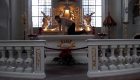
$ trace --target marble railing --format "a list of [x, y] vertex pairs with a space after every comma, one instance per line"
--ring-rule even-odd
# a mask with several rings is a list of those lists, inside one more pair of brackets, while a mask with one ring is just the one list
[[35, 40], [30, 41], [32, 40], [10, 40], [8, 41], [0, 41], [0, 76], [3, 77], [7, 77], [24, 78], [30, 78], [41, 79], [45, 78], [44, 61], [44, 51], [45, 41], [43, 40], [33, 41]]
[[87, 72], [88, 77], [100, 77], [111, 76], [122, 75], [136, 73], [140, 72], [140, 40], [128, 39], [97, 39], [89, 39], [87, 40], [88, 50], [88, 74]]

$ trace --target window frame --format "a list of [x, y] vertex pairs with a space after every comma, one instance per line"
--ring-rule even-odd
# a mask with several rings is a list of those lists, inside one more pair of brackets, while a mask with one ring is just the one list
[[[32, 13], [32, 0], [29, 0], [28, 3], [30, 5], [28, 9], [29, 14], [27, 15], [31, 18], [29, 18], [29, 21], [30, 19], [29, 24], [32, 24], [29, 26], [32, 26], [32, 28], [39, 28], [37, 27], [33, 27], [33, 26]], [[101, 27], [104, 25], [102, 25], [104, 18], [105, 20], [105, 17], [108, 11], [106, 8], [105, 4], [106, 4], [108, 0], [102, 0], [102, 20]], [[52, 3], [51, 1], [51, 5], [52, 7]], [[82, 3], [81, 1], [81, 5], [82, 7]], [[52, 16], [52, 15], [51, 14], [51, 16]], [[95, 25], [95, 27], [96, 27], [96, 26]]]
[[[47, 8], [48, 10], [48, 11], [45, 9], [46, 10], [45, 13], [47, 16], [49, 14], [49, 16], [53, 16], [50, 14], [51, 13], [52, 3], [52, 0], [49, 0], [50, 3], [51, 1], [51, 4], [46, 4], [42, 5], [42, 3], [40, 6], [39, 1], [40, 1], [42, 0], [38, 0], [38, 4], [34, 5], [31, 3], [31, 8], [34, 9], [32, 8], [36, 6], [37, 8], [38, 6], [38, 13], [37, 14], [39, 15], [36, 16], [33, 15], [33, 13], [31, 14], [32, 20], [32, 26], [33, 28], [37, 28], [42, 27], [41, 25], [42, 23], [43, 15], [40, 15], [41, 13], [41, 8], [39, 7], [45, 7], [43, 8], [49, 7], [51, 8]], [[33, 19], [34, 18], [39, 18], [37, 19], [38, 21], [37, 26], [34, 26]], [[32, 10], [31, 10], [32, 12], [34, 11]], [[46, 13], [47, 11], [47, 15]], [[46, 1], [47, 1], [48, 0], [46, 0]], [[49, 11], [49, 9], [50, 9], [50, 10]]]
[[[89, 4], [89, 0], [85, 0], [87, 2], [87, 5], [83, 4], [83, 0], [82, 0], [82, 3], [81, 5], [83, 10], [84, 9], [84, 7], [87, 7], [87, 10], [88, 10], [87, 14], [90, 14], [90, 11], [89, 10], [90, 8], [89, 7], [95, 7], [95, 14], [96, 14], [96, 8], [97, 6], [101, 6], [101, 16], [96, 16], [96, 15], [92, 16], [92, 18], [101, 17], [101, 26], [100, 27], [104, 26], [102, 24], [104, 19], [105, 19], [105, 14], [106, 12], [105, 12], [106, 10], [105, 10], [106, 8], [105, 8], [105, 0], [102, 0], [102, 2], [101, 5], [96, 5], [96, 1], [94, 5]], [[96, 26], [96, 21], [94, 27], [99, 27], [99, 26]], [[87, 15], [85, 13], [82, 14]], [[95, 21], [97, 20], [95, 19]], [[92, 22], [92, 21], [91, 21]], [[92, 23], [91, 23], [92, 24]], [[93, 25], [92, 26], [93, 26]]]

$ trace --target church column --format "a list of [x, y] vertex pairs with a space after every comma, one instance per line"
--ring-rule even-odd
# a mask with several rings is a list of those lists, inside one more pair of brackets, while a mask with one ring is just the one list
[[24, 19], [23, 18], [24, 22], [25, 23], [22, 23], [24, 27], [24, 38], [27, 39], [28, 39], [28, 36], [26, 36], [33, 33], [32, 24], [32, 0], [23, 0], [24, 5], [22, 6], [23, 10], [23, 11], [22, 15]]

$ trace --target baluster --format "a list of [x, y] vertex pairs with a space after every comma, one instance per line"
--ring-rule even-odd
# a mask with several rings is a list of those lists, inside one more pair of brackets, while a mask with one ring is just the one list
[[130, 55], [130, 48], [132, 48], [132, 45], [127, 45], [127, 55], [125, 56], [126, 62], [125, 67], [128, 68], [132, 68], [134, 66], [131, 65], [132, 59], [132, 57]]
[[33, 67], [32, 69], [33, 65], [33, 59], [31, 57], [32, 53], [31, 49], [32, 51], [32, 47], [25, 47], [25, 49], [27, 53], [27, 57], [25, 61], [25, 65], [26, 65], [24, 73], [25, 72], [29, 73], [33, 72]]
[[5, 48], [4, 47], [0, 47], [1, 58], [0, 59], [0, 71], [5, 71], [5, 70], [7, 67], [6, 62], [7, 58], [5, 56]]
[[[140, 43], [137, 49], [137, 53], [139, 54], [137, 54], [139, 57], [140, 60]], [[139, 63], [140, 63], [140, 62], [139, 61]]]
[[139, 61], [138, 59], [139, 67], [140, 65], [140, 44], [137, 48], [137, 53]]
[[98, 57], [99, 47], [97, 46], [88, 46], [88, 52], [89, 50], [88, 55], [88, 71], [98, 71], [99, 69], [98, 70], [99, 66], [99, 62], [98, 59], [99, 61]]
[[13, 72], [14, 70], [15, 72], [15, 58], [13, 56], [13, 47], [6, 47], [6, 49], [7, 49], [9, 53], [9, 57], [7, 61], [7, 65], [8, 65], [7, 71]]
[[124, 63], [125, 61], [125, 59], [123, 55], [123, 50], [125, 47], [125, 45], [120, 45], [119, 50], [119, 55], [117, 59], [118, 59], [118, 69], [125, 69]]
[[138, 62], [139, 58], [137, 54], [137, 47], [140, 45], [134, 45], [133, 48], [133, 57], [132, 55], [133, 63], [134, 68], [135, 67], [139, 67], [139, 66]]
[[45, 64], [47, 64], [47, 60], [49, 58], [45, 55], [47, 55], [47, 48], [46, 50], [45, 48], [44, 53]]
[[22, 47], [15, 47], [15, 51], [16, 50], [18, 54], [18, 58], [16, 60], [16, 66], [17, 64], [16, 72], [23, 72], [24, 68], [23, 64], [23, 60], [21, 56], [22, 56]]
[[114, 45], [112, 46], [111, 44], [111, 56], [109, 58], [111, 64], [109, 65], [109, 69], [112, 70], [116, 70], [117, 68], [115, 64], [116, 64], [117, 60], [117, 59], [114, 54], [115, 47], [116, 48], [118, 47]]
[[101, 46], [102, 54], [101, 58], [100, 56], [101, 67], [100, 65], [101, 71], [105, 71], [108, 70], [108, 67], [106, 66], [108, 62], [108, 60], [106, 56], [105, 57], [106, 52], [106, 48], [108, 48], [108, 46]]

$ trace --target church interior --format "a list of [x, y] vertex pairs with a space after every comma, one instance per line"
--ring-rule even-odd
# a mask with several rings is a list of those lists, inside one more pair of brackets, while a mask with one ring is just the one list
[[13, 80], [17, 79], [24, 80], [73, 80], [109, 80], [125, 80], [123, 79], [132, 80], [139, 80], [140, 68], [140, 0], [0, 0], [0, 56], [0, 80], [6, 80], [10, 79]]

